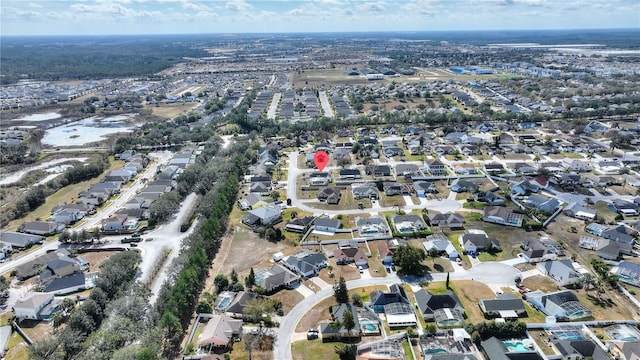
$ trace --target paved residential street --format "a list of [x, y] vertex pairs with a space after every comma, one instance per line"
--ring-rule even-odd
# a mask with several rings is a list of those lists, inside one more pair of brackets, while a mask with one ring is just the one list
[[[299, 303], [283, 318], [278, 332], [278, 336], [274, 345], [274, 359], [291, 359], [291, 344], [296, 327], [298, 323], [306, 313], [310, 309], [318, 303], [328, 297], [333, 296], [333, 291], [332, 287], [326, 287], [307, 297]], [[450, 280], [471, 280], [483, 282], [492, 288], [513, 285], [516, 277], [521, 277], [522, 273], [511, 266], [500, 263], [488, 262], [481, 263], [469, 270], [450, 273]], [[398, 277], [396, 273], [392, 273], [382, 278], [363, 278], [346, 282], [349, 289], [376, 285], [385, 285], [387, 286], [401, 282], [405, 282], [417, 285], [421, 280], [426, 279], [430, 281], [442, 281], [446, 280], [447, 273], [432, 274], [424, 278], [402, 277]]]

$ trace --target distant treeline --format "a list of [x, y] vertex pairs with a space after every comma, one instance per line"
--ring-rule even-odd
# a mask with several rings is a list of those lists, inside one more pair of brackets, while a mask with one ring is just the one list
[[4, 84], [13, 83], [22, 78], [41, 80], [89, 79], [131, 76], [139, 76], [150, 75], [165, 69], [178, 62], [183, 61], [183, 57], [198, 57], [207, 56], [206, 51], [196, 48], [193, 44], [175, 40], [171, 37], [124, 37], [3, 37], [0, 46], [0, 61], [3, 65], [0, 69], [0, 81]]

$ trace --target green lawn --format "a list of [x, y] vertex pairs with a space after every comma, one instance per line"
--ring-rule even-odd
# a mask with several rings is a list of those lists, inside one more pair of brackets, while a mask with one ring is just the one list
[[292, 358], [295, 360], [329, 360], [338, 359], [338, 355], [335, 352], [335, 346], [340, 343], [335, 342], [323, 343], [319, 338], [314, 340], [305, 340], [294, 342], [292, 345]]
[[593, 207], [596, 211], [597, 209], [598, 217], [602, 217], [605, 221], [607, 223], [613, 222], [618, 214], [614, 212], [608, 207], [608, 203], [607, 203], [603, 201], [597, 201], [593, 206]]

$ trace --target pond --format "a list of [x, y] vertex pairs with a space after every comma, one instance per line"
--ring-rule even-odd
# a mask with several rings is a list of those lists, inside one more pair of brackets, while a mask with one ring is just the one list
[[88, 159], [85, 157], [76, 157], [74, 158], [56, 159], [37, 165], [26, 168], [19, 171], [8, 174], [0, 174], [0, 185], [8, 185], [17, 182], [24, 176], [28, 173], [35, 170], [44, 170], [48, 172], [53, 172], [60, 173], [65, 170], [66, 170], [67, 166], [59, 165], [66, 162], [77, 161], [83, 162]]
[[131, 132], [136, 125], [129, 122], [134, 116], [134, 114], [121, 115], [106, 117], [96, 116], [84, 119], [46, 130], [44, 136], [41, 141], [43, 145], [48, 145], [56, 147], [73, 146], [80, 146], [105, 140], [108, 135], [125, 132]]
[[13, 120], [16, 121], [42, 121], [56, 119], [61, 117], [61, 114], [60, 114], [56, 112], [50, 112], [48, 113], [33, 114], [18, 118]]

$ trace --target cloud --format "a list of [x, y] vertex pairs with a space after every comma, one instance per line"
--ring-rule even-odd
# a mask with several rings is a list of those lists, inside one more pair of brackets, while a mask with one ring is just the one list
[[42, 8], [42, 5], [40, 4], [34, 3], [30, 3], [29, 2], [28, 7], [33, 8]]
[[201, 11], [210, 11], [211, 9], [210, 7], [205, 5], [201, 3], [192, 2], [188, 1], [183, 1], [185, 2], [181, 2], [182, 8], [190, 10]]
[[342, 6], [344, 5], [342, 1], [338, 0], [318, 0], [317, 3], [321, 5], [330, 6]]
[[246, 11], [253, 9], [253, 6], [247, 3], [243, 0], [234, 0], [226, 3], [226, 9], [239, 12]]
[[361, 11], [374, 12], [378, 12], [378, 13], [387, 11], [386, 10], [386, 3], [381, 1], [377, 2], [368, 2], [358, 5], [358, 7]]

